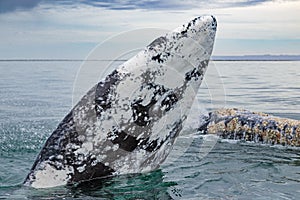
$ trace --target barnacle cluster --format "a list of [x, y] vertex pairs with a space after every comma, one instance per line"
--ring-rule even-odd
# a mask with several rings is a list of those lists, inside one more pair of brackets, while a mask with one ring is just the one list
[[239, 109], [233, 108], [235, 109], [220, 109], [216, 111], [210, 113], [208, 118], [206, 120], [206, 125], [204, 129], [203, 125], [200, 131], [205, 133], [212, 134], [216, 134], [225, 139], [230, 139], [239, 140], [250, 141], [269, 144], [275, 145], [276, 144], [294, 146], [300, 146], [300, 121], [291, 119], [277, 117], [263, 113], [259, 112], [253, 112], [246, 110]]

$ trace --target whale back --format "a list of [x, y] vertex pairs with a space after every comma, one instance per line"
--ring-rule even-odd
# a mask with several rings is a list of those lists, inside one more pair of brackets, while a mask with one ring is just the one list
[[293, 146], [300, 147], [300, 121], [292, 119], [276, 117], [265, 113], [257, 112], [253, 112], [246, 110], [234, 108], [225, 108], [210, 112], [208, 116], [202, 116], [202, 122], [200, 125], [198, 130], [203, 134], [214, 134], [220, 136], [220, 138], [225, 139], [245, 141], [259, 143], [274, 145]]

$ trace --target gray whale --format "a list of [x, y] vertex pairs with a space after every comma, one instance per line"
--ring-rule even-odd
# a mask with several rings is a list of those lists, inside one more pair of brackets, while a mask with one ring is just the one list
[[156, 169], [165, 160], [171, 149], [175, 138], [181, 131], [207, 67], [213, 47], [217, 24], [216, 19], [211, 16], [202, 16], [194, 19], [188, 23], [163, 36], [156, 39], [142, 51], [120, 66], [87, 92], [62, 121], [46, 142], [33, 165], [23, 184], [37, 188], [44, 188], [77, 183], [114, 175], [145, 172]]

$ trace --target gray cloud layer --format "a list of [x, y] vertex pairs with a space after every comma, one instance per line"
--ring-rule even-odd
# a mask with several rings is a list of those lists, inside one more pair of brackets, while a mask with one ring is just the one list
[[4, 13], [11, 12], [17, 10], [22, 10], [31, 9], [41, 4], [45, 4], [57, 6], [64, 5], [78, 6], [83, 4], [95, 7], [99, 7], [108, 9], [121, 10], [143, 9], [154, 10], [164, 10], [173, 9], [178, 10], [195, 8], [200, 7], [236, 7], [254, 5], [262, 3], [270, 0], [228, 0], [224, 1], [218, 0], [188, 0], [190, 1], [176, 0], [172, 1], [166, 0], [142, 0], [138, 1], [134, 0], [0, 0], [0, 13]]
[[43, 1], [44, 0], [0, 0], [0, 13], [2, 13], [14, 11], [18, 9], [31, 9], [38, 5], [39, 3]]

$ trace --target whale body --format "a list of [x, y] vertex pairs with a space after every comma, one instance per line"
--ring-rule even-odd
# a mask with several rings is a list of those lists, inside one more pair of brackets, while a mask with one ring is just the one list
[[37, 188], [43, 188], [69, 184], [74, 184], [98, 178], [121, 174], [146, 172], [158, 168], [166, 158], [170, 151], [175, 138], [181, 131], [207, 67], [213, 47], [217, 24], [216, 19], [212, 16], [201, 16], [165, 35], [156, 39], [149, 45], [135, 56], [118, 67], [104, 79], [91, 88], [65, 117], [45, 143], [25, 181], [25, 185]]
[[300, 121], [286, 118], [282, 118], [273, 116], [265, 113], [257, 112], [253, 112], [246, 110], [234, 108], [225, 108], [210, 112], [206, 117], [205, 115], [201, 116], [201, 122], [198, 130], [199, 130], [201, 134], [214, 134], [218, 136], [223, 139], [238, 140], [259, 143], [274, 145], [293, 146], [300, 147]]

